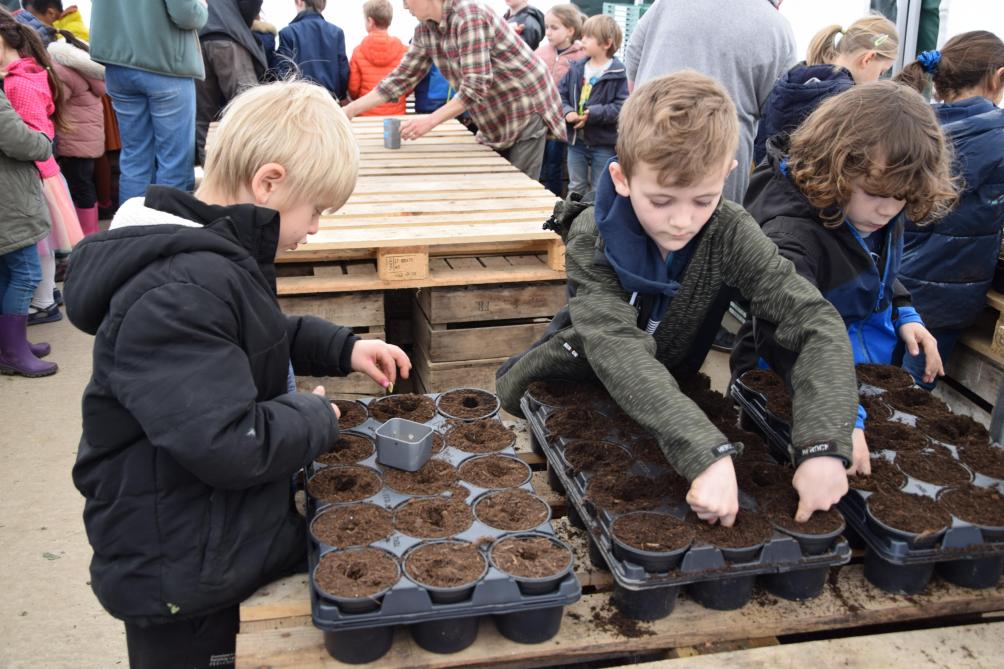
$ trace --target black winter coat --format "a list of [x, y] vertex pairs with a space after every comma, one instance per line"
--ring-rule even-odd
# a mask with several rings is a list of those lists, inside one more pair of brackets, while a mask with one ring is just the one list
[[240, 602], [263, 584], [305, 562], [305, 523], [291, 505], [291, 475], [337, 440], [337, 422], [328, 401], [314, 394], [287, 392], [290, 361], [296, 373], [321, 376], [347, 374], [355, 337], [350, 331], [314, 317], [286, 317], [275, 298], [273, 264], [280, 230], [276, 211], [247, 205], [215, 208], [172, 188], [150, 187], [143, 208], [137, 199], [124, 204], [110, 231], [89, 237], [77, 246], [65, 285], [66, 310], [75, 327], [94, 335], [93, 374], [83, 396], [83, 431], [72, 479], [85, 498], [84, 522], [94, 554], [91, 564], [92, 587], [103, 606], [115, 617], [137, 623], [162, 623], [209, 613]]

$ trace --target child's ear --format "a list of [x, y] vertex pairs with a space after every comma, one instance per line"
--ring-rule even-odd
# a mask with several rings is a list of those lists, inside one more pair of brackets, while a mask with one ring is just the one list
[[871, 51], [869, 50], [859, 57], [859, 61], [862, 66], [865, 67], [869, 65], [878, 57], [878, 53], [875, 51]]
[[630, 191], [628, 181], [619, 163], [615, 161], [610, 163], [609, 167], [609, 171], [617, 194], [623, 197], [630, 197]]
[[251, 185], [251, 191], [254, 197], [255, 204], [260, 205], [266, 205], [274, 195], [276, 191], [285, 178], [286, 172], [285, 168], [281, 165], [277, 163], [268, 163], [263, 165], [257, 170], [252, 178]]

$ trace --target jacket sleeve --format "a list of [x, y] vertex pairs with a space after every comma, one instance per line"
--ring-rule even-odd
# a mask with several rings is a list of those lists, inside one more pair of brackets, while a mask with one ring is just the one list
[[5, 95], [0, 91], [0, 152], [12, 159], [25, 162], [46, 160], [52, 155], [52, 142], [42, 133], [34, 131], [28, 127], [13, 108]]
[[482, 106], [493, 85], [494, 75], [491, 60], [490, 45], [494, 43], [494, 35], [491, 24], [486, 14], [481, 12], [473, 12], [459, 19], [457, 29], [458, 37], [459, 60], [461, 79], [456, 95], [464, 104], [465, 108], [469, 109]]
[[352, 99], [357, 99], [361, 97], [362, 75], [359, 60], [361, 58], [358, 47], [354, 51], [349, 63], [350, 75], [349, 73], [347, 92]]
[[383, 79], [374, 89], [387, 101], [396, 100], [415, 88], [430, 71], [434, 62], [423, 47], [419, 46], [416, 39], [412, 43], [410, 47], [396, 68]]
[[571, 100], [572, 77], [575, 71], [574, 67], [568, 70], [561, 80], [558, 87], [559, 94], [562, 104], [562, 112], [563, 118], [569, 113], [577, 111], [577, 101]]
[[610, 125], [616, 126], [621, 108], [628, 97], [627, 79], [619, 79], [617, 88], [614, 99], [609, 103], [591, 105], [587, 103], [587, 107], [589, 114], [587, 125], [595, 124]]
[[910, 323], [918, 323], [924, 325], [923, 320], [919, 313], [912, 304], [912, 299], [908, 289], [904, 285], [899, 278], [895, 278], [893, 286], [893, 317], [894, 325], [897, 330], [901, 326]]
[[290, 344], [291, 361], [296, 374], [315, 376], [347, 376], [351, 371], [351, 356], [355, 343], [359, 338], [347, 327], [337, 326], [323, 319], [311, 316], [287, 316], [287, 331]]
[[349, 64], [346, 52], [344, 33], [339, 29], [336, 51], [339, 71], [339, 85], [336, 94], [339, 100], [345, 99], [350, 76], [349, 69]]
[[278, 33], [279, 40], [279, 44], [276, 50], [275, 63], [275, 70], [279, 79], [283, 79], [287, 77], [291, 71], [296, 69], [295, 57], [297, 50], [293, 31], [285, 28]]
[[794, 417], [792, 435], [796, 463], [807, 457], [830, 455], [841, 457], [848, 464], [851, 458], [851, 435], [857, 408], [857, 387], [850, 344], [842, 318], [811, 282], [816, 268], [813, 255], [796, 237], [774, 236], [769, 239], [749, 214], [743, 212], [734, 225], [725, 228], [725, 282], [738, 289], [750, 303], [750, 311], [754, 318], [769, 323], [774, 345], [792, 353], [791, 370], [779, 370], [791, 381]]
[[231, 305], [201, 286], [188, 283], [170, 283], [149, 291], [135, 302], [123, 319], [116, 340], [113, 369], [108, 377], [113, 394], [138, 422], [154, 447], [164, 449], [180, 464], [205, 483], [220, 489], [238, 490], [285, 478], [324, 450], [338, 436], [337, 421], [326, 399], [307, 393], [287, 393], [263, 402], [256, 401], [257, 390], [247, 353], [239, 347], [240, 327]]
[[691, 481], [722, 455], [717, 449], [729, 441], [694, 403], [682, 393], [668, 369], [656, 359], [656, 345], [653, 337], [637, 327], [635, 308], [629, 304], [613, 269], [592, 263], [595, 236], [583, 234], [575, 235], [569, 237], [566, 257], [568, 278], [576, 284], [577, 292], [569, 301], [569, 311], [575, 332], [581, 339], [585, 354], [595, 374], [620, 407], [654, 436], [674, 469]]
[[170, 19], [180, 30], [200, 30], [206, 23], [208, 19], [208, 8], [206, 0], [163, 0]]

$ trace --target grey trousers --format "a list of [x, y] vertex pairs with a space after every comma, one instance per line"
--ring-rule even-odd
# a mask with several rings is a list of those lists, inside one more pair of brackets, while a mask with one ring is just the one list
[[513, 165], [535, 181], [539, 179], [543, 161], [545, 144], [547, 137], [547, 127], [540, 115], [533, 115], [515, 143], [511, 147], [498, 152]]
[[229, 40], [208, 40], [201, 43], [206, 76], [203, 81], [196, 81], [196, 161], [200, 166], [205, 162], [205, 144], [209, 125], [218, 118], [220, 113], [227, 104], [242, 91], [259, 83], [253, 60], [245, 48]]

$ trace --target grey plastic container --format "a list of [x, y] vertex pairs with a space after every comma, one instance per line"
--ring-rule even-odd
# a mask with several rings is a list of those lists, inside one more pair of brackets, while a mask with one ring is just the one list
[[396, 417], [387, 421], [375, 431], [377, 454], [377, 462], [383, 465], [410, 472], [417, 471], [431, 458], [432, 452], [434, 429], [427, 425]]
[[392, 118], [384, 119], [383, 134], [384, 147], [388, 149], [401, 149], [401, 123], [400, 119]]

